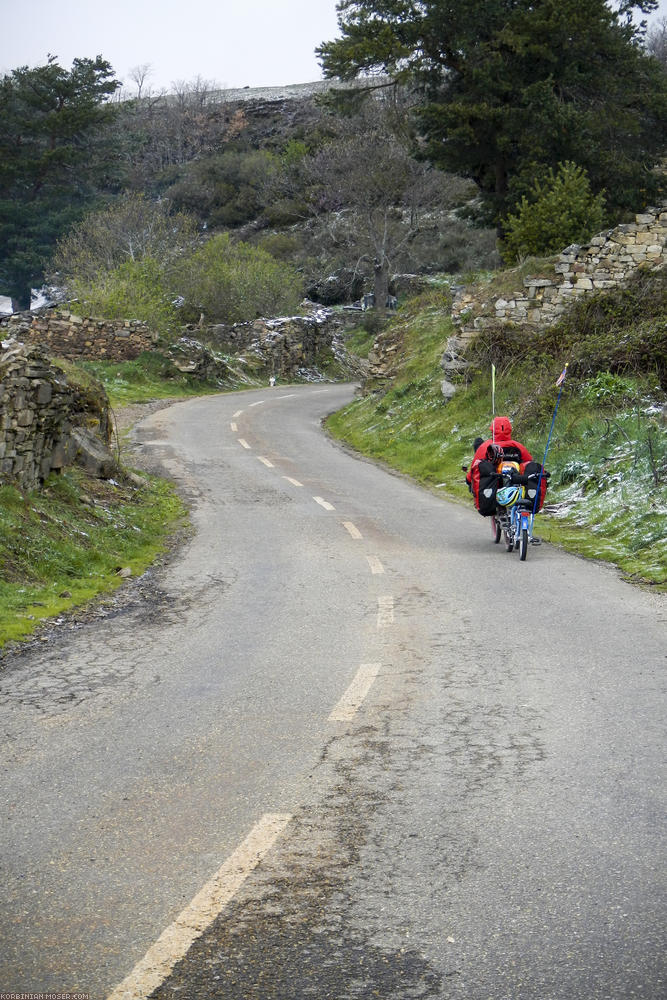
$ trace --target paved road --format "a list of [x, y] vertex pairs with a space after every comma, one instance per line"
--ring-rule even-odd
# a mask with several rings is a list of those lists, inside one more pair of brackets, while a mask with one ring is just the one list
[[624, 585], [613, 571], [544, 546], [530, 550], [526, 564], [492, 544], [487, 524], [471, 509], [460, 508], [346, 453], [321, 435], [320, 417], [351, 397], [350, 387], [305, 386], [207, 398], [176, 405], [143, 421], [138, 433], [145, 462], [168, 470], [192, 501], [196, 532], [176, 561], [141, 584], [146, 589], [116, 614], [73, 630], [66, 623], [44, 648], [4, 659], [0, 683], [3, 790], [0, 990], [81, 990], [96, 998], [140, 995], [275, 1000], [436, 997], [470, 1000], [593, 1000], [665, 995], [664, 793], [662, 675], [665, 656], [665, 599]]

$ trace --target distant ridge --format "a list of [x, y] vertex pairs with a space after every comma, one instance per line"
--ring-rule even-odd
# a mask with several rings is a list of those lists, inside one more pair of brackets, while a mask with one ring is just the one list
[[[222, 102], [232, 102], [262, 100], [270, 100], [301, 99], [325, 93], [331, 90], [348, 89], [361, 85], [362, 81], [345, 81], [325, 79], [308, 83], [290, 84], [282, 86], [257, 88], [251, 87], [224, 89], [213, 91], [214, 95]], [[383, 81], [383, 77], [375, 77], [372, 82], [379, 83]]]

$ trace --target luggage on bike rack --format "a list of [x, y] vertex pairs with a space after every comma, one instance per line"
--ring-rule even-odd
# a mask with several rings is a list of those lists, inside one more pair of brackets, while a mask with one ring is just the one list
[[472, 493], [476, 507], [480, 514], [485, 517], [493, 515], [496, 509], [496, 494], [499, 478], [494, 464], [485, 460], [481, 460], [473, 465], [471, 476]]
[[[528, 462], [523, 465], [521, 471], [523, 476], [529, 477], [530, 481], [526, 486], [526, 497], [534, 503], [537, 492], [537, 488], [540, 475], [541, 467], [540, 463], [536, 462]], [[539, 490], [540, 494], [536, 509], [535, 507], [536, 512], [541, 510], [543, 506], [547, 488], [547, 476], [543, 474], [540, 484]]]

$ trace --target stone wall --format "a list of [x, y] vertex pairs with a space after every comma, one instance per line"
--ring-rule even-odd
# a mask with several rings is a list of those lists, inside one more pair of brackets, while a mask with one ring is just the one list
[[248, 322], [231, 325], [215, 325], [199, 331], [199, 335], [217, 349], [240, 355], [253, 356], [261, 367], [270, 374], [287, 379], [296, 378], [334, 358], [343, 362], [342, 333], [346, 326], [356, 324], [359, 317], [312, 305], [312, 311], [303, 316], [283, 317], [271, 319], [263, 318]]
[[45, 309], [33, 312], [16, 313], [0, 319], [0, 335], [3, 340], [14, 339], [26, 343], [42, 345], [51, 355], [72, 360], [83, 357], [101, 360], [117, 361], [132, 360], [144, 351], [152, 349], [157, 338], [144, 323], [137, 321], [106, 321], [93, 318], [82, 318], [68, 311], [56, 309]]
[[103, 391], [98, 393], [70, 384], [64, 373], [52, 364], [48, 356], [38, 347], [15, 344], [0, 355], [0, 482], [14, 482], [22, 491], [38, 487], [49, 474], [75, 462], [82, 464], [94, 475], [112, 475], [116, 467], [107, 447], [110, 437], [109, 406]]
[[577, 297], [621, 285], [639, 268], [659, 269], [665, 265], [667, 236], [667, 205], [638, 214], [634, 223], [622, 225], [593, 237], [588, 245], [571, 245], [560, 254], [553, 268], [553, 275], [525, 278], [514, 294], [489, 298], [483, 291], [460, 288], [455, 296], [452, 311], [453, 317], [459, 328], [459, 337], [464, 341], [472, 338], [482, 329], [502, 323], [510, 323], [539, 329], [547, 327], [556, 322]]

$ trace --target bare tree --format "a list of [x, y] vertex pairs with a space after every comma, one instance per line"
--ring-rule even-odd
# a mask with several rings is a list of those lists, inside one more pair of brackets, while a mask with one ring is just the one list
[[304, 166], [309, 182], [309, 205], [332, 246], [346, 247], [350, 254], [355, 254], [358, 265], [365, 261], [373, 267], [375, 306], [382, 312], [386, 307], [390, 273], [394, 263], [420, 236], [424, 219], [429, 210], [447, 203], [448, 176], [411, 156], [402, 141], [389, 132], [388, 118], [381, 109], [373, 108], [355, 121], [355, 133], [335, 139], [306, 161]]
[[152, 72], [152, 68], [150, 63], [145, 63], [136, 66], [131, 69], [129, 74], [130, 78], [137, 88], [136, 96], [138, 100], [142, 100], [142, 92], [148, 78]]
[[667, 70], [667, 17], [663, 17], [656, 22], [647, 32], [645, 44], [646, 51], [660, 62], [664, 69]]
[[197, 78], [190, 82], [178, 82], [171, 93], [153, 93], [146, 83], [150, 71], [148, 67], [141, 66], [132, 71], [132, 77], [140, 90], [133, 100], [124, 102], [118, 140], [120, 148], [126, 148], [127, 166], [130, 185], [137, 188], [145, 187], [164, 171], [178, 167], [200, 156], [208, 154], [217, 148], [224, 139], [229, 128], [239, 130], [228, 105], [222, 100], [214, 82]]
[[56, 285], [67, 284], [71, 278], [92, 280], [100, 273], [112, 270], [127, 261], [137, 261], [150, 257], [164, 266], [199, 246], [200, 238], [196, 221], [184, 213], [171, 214], [167, 201], [152, 202], [140, 194], [126, 196], [107, 209], [91, 213], [83, 218], [58, 244], [53, 261], [53, 270], [49, 277], [50, 282]]

